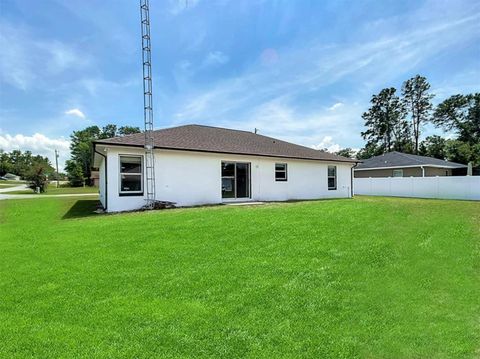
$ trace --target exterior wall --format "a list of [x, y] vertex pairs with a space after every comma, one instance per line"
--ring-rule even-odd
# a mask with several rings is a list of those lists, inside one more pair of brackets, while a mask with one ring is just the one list
[[425, 177], [445, 176], [452, 176], [452, 171], [451, 169], [441, 168], [429, 167], [425, 167]]
[[476, 176], [456, 176], [448, 177], [445, 176], [441, 177], [426, 177], [380, 178], [354, 178], [354, 191], [356, 195], [392, 196], [405, 197], [432, 198], [475, 200], [480, 200], [480, 177]]
[[[249, 162], [251, 170], [251, 201], [280, 201], [298, 199], [338, 198], [351, 197], [351, 170], [352, 164], [335, 163], [301, 160], [291, 160], [275, 158], [179, 151], [156, 150], [155, 158], [156, 196], [157, 200], [172, 201], [178, 206], [187, 206], [222, 203], [221, 182], [221, 161]], [[119, 196], [119, 155], [144, 155], [143, 149], [137, 149], [129, 147], [111, 147], [107, 150], [108, 182], [108, 212], [121, 211], [138, 209], [145, 204], [145, 196]], [[275, 182], [275, 163], [288, 163], [288, 182]], [[327, 177], [327, 171], [328, 165], [337, 165], [337, 190], [328, 190]], [[101, 174], [105, 170], [100, 168]]]
[[[393, 177], [393, 169], [374, 169], [372, 170], [354, 170], [354, 178], [376, 178]], [[444, 176], [450, 176], [453, 174], [451, 169], [431, 167], [424, 167], [425, 171], [425, 177]], [[394, 168], [397, 169], [403, 169], [403, 177], [422, 177], [422, 169], [419, 167], [407, 167], [403, 168]]]

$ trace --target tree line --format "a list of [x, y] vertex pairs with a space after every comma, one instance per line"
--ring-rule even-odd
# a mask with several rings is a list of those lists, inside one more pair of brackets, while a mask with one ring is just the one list
[[[361, 133], [362, 137], [367, 143], [356, 155], [358, 159], [365, 159], [392, 151], [423, 155], [463, 163], [471, 162], [475, 165], [480, 165], [480, 93], [465, 94], [459, 94], [451, 96], [434, 107], [431, 100], [436, 96], [430, 90], [430, 85], [425, 77], [417, 75], [403, 83], [400, 94], [397, 94], [397, 89], [393, 87], [382, 89], [378, 94], [374, 94], [370, 101], [371, 106], [362, 116], [366, 130]], [[453, 137], [444, 137], [436, 135], [429, 136], [420, 141], [423, 126], [429, 123], [450, 133]], [[337, 152], [337, 154], [349, 157], [355, 156], [354, 152], [350, 147]]]
[[14, 150], [10, 152], [6, 152], [0, 149], [0, 176], [3, 176], [8, 173], [14, 174], [29, 182], [29, 186], [34, 190], [38, 187], [42, 192], [45, 190], [47, 178], [55, 178], [57, 175], [48, 158], [40, 155], [33, 155], [31, 151], [27, 151], [23, 152], [19, 150]]
[[66, 161], [66, 165], [65, 169], [70, 183], [73, 186], [92, 185], [91, 172], [93, 153], [93, 141], [108, 138], [133, 134], [141, 132], [139, 127], [127, 126], [118, 127], [113, 124], [109, 124], [101, 128], [97, 126], [90, 126], [82, 130], [74, 131], [70, 137], [71, 139], [70, 149], [71, 153], [71, 159]]
[[[75, 186], [92, 185], [91, 172], [93, 153], [93, 141], [96, 140], [128, 135], [141, 132], [138, 127], [128, 126], [117, 127], [111, 123], [101, 128], [97, 126], [91, 126], [79, 131], [74, 131], [71, 135], [71, 142], [70, 146], [71, 156], [70, 160], [66, 161], [65, 169], [70, 185]], [[28, 181], [30, 186], [35, 191], [38, 187], [42, 193], [46, 189], [48, 180], [56, 179], [62, 174], [57, 174], [48, 158], [40, 155], [33, 155], [31, 151], [26, 151], [14, 150], [10, 152], [6, 152], [0, 149], [0, 176], [4, 176], [8, 172], [19, 176], [24, 180]]]

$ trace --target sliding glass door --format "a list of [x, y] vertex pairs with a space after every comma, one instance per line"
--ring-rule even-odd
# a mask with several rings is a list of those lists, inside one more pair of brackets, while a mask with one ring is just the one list
[[222, 198], [227, 199], [250, 198], [250, 163], [232, 162], [222, 162], [221, 167], [222, 165]]

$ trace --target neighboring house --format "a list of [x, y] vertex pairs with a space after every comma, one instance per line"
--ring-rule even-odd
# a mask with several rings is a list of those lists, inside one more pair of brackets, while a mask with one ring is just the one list
[[[250, 132], [197, 125], [188, 125], [154, 131], [155, 147], [155, 188], [157, 200], [174, 202], [179, 206], [187, 206], [240, 201], [281, 201], [297, 199], [347, 198], [352, 196], [352, 169], [357, 161]], [[144, 134], [135, 134], [126, 136], [94, 141], [94, 166], [99, 168], [99, 187], [101, 203], [108, 212], [138, 209], [145, 205]]]
[[99, 185], [100, 178], [99, 171], [95, 169], [92, 169], [91, 171], [91, 175], [90, 177], [92, 185], [98, 187]]
[[466, 175], [467, 171], [467, 166], [462, 164], [456, 163], [434, 158], [403, 153], [394, 151], [364, 160], [354, 170], [354, 174], [355, 178], [398, 177], [424, 177], [462, 175]]
[[9, 173], [6, 173], [3, 177], [8, 180], [13, 181], [20, 181], [21, 177], [17, 175]]

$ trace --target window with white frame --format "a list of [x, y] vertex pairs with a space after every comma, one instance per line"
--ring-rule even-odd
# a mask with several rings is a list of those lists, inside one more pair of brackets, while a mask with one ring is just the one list
[[276, 163], [275, 166], [275, 180], [278, 181], [287, 181], [287, 164], [285, 163]]
[[336, 190], [337, 188], [337, 167], [335, 166], [328, 166], [328, 190]]
[[143, 194], [143, 181], [142, 160], [142, 156], [122, 155], [119, 157], [120, 165], [120, 194], [132, 194], [130, 195], [139, 194], [139, 195]]
[[393, 177], [403, 177], [403, 169], [394, 169], [393, 172]]

